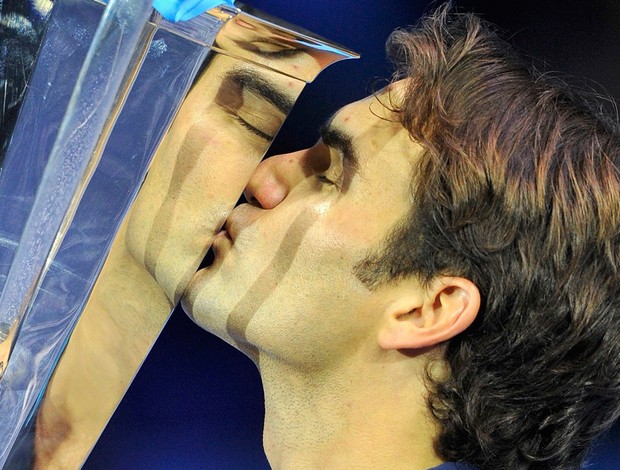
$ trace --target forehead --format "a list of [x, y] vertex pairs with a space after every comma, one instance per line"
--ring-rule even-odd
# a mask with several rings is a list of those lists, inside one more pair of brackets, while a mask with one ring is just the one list
[[402, 88], [400, 81], [366, 98], [348, 105], [339, 110], [332, 118], [331, 125], [349, 136], [358, 153], [367, 156], [366, 160], [376, 160], [388, 155], [392, 160], [399, 160], [403, 163], [411, 164], [419, 157], [423, 150], [421, 146], [413, 141], [409, 133], [401, 124], [396, 109], [401, 99]]
[[380, 91], [361, 100], [348, 104], [335, 113], [331, 123], [340, 127], [346, 127], [349, 132], [353, 134], [361, 134], [366, 129], [373, 128], [377, 131], [390, 128], [396, 130], [401, 127], [396, 113], [392, 111], [394, 107], [396, 96], [389, 87]]

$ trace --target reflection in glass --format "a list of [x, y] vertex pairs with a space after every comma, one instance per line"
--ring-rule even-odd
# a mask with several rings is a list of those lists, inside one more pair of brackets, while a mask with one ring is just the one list
[[[15, 359], [0, 382], [0, 413], [8, 417], [0, 427], [7, 447], [0, 456], [1, 464], [27, 417], [36, 416], [37, 443], [35, 460], [38, 465], [78, 466], [92, 447], [222, 224], [307, 81], [311, 81], [326, 65], [354, 54], [286, 25], [280, 25], [237, 8], [219, 7], [187, 24], [173, 25], [161, 20], [139, 75], [113, 129], [105, 151], [40, 289], [15, 346]], [[22, 126], [36, 122], [41, 135], [50, 134], [55, 122], [43, 123], [35, 119], [40, 109], [53, 114], [54, 87], [48, 85], [69, 72], [57, 59], [73, 49], [79, 21], [90, 7], [96, 21], [103, 7], [97, 2], [66, 0], [57, 2], [52, 33], [63, 37], [43, 51], [33, 78]], [[0, 184], [0, 197], [18, 217], [10, 220], [23, 220], [43, 163], [34, 157], [48, 155], [51, 137], [27, 139], [28, 127], [21, 127], [20, 153], [34, 159], [37, 174], [21, 175], [17, 160], [6, 161], [12, 175]], [[9, 224], [4, 215], [0, 223], [0, 271], [8, 267], [22, 223]], [[83, 310], [83, 314], [51, 380], [39, 412], [33, 415], [36, 399], [51, 374], [66, 341]], [[89, 44], [87, 28], [82, 27], [82, 51]], [[35, 419], [21, 433], [34, 429]], [[199, 67], [199, 78], [189, 87]], [[179, 99], [190, 91], [179, 109]]]

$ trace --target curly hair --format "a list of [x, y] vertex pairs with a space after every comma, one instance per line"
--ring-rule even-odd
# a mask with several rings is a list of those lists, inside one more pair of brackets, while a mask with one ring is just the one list
[[462, 276], [475, 282], [483, 299], [478, 317], [472, 326], [446, 344], [444, 358], [450, 372], [447, 378], [429, 378], [429, 407], [440, 426], [436, 449], [445, 459], [469, 461], [483, 469], [578, 469], [593, 439], [614, 423], [620, 412], [620, 136], [617, 125], [565, 83], [538, 72], [497, 35], [490, 26], [472, 14], [454, 14], [448, 4], [422, 20], [416, 28], [396, 31], [387, 43], [388, 53], [397, 65], [396, 79], [404, 79], [408, 85], [404, 100], [396, 106], [399, 120], [425, 151], [412, 178], [413, 206], [409, 216], [394, 229], [383, 252], [368, 257], [355, 271], [369, 287], [414, 274], [425, 283], [440, 275]]

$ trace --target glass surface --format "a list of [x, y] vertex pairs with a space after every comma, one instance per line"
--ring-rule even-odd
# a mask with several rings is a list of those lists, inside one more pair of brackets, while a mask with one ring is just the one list
[[[111, 131], [110, 138], [56, 254], [45, 263], [49, 266], [17, 338], [13, 356], [0, 383], [0, 410], [5, 418], [0, 426], [3, 436], [0, 463], [5, 459], [21, 428], [23, 435], [33, 430], [36, 406], [78, 319], [82, 316], [51, 381], [37, 420], [36, 460], [39, 465], [58, 464], [58, 459], [72, 456], [72, 465], [79, 465], [97, 439], [227, 215], [305, 85], [329, 64], [355, 55], [312, 36], [230, 7], [217, 8], [187, 23], [173, 25], [158, 18], [143, 65]], [[105, 6], [95, 1], [59, 0], [56, 6], [2, 171], [0, 202], [6, 210], [0, 218], [0, 288], [4, 285], [67, 104]], [[69, 421], [71, 432], [58, 432]]]
[[148, 21], [152, 9], [149, 1], [111, 0], [104, 12], [82, 67], [40, 181], [0, 296], [0, 378], [4, 374], [25, 315], [47, 267], [53, 258], [64, 237], [83, 193], [98, 162], [122, 105], [146, 54], [155, 28]]

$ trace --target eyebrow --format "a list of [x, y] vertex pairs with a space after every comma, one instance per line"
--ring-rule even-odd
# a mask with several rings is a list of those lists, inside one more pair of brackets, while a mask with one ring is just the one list
[[230, 80], [242, 89], [247, 90], [263, 98], [272, 104], [280, 111], [284, 114], [288, 114], [295, 101], [288, 95], [284, 93], [274, 84], [264, 78], [254, 71], [246, 69], [234, 69], [226, 73], [226, 79]]
[[353, 143], [353, 139], [351, 135], [333, 125], [330, 120], [321, 126], [319, 131], [321, 139], [326, 146], [339, 150], [342, 153], [344, 160], [350, 164], [354, 169], [358, 169], [358, 158], [357, 151]]
[[[305, 49], [294, 47], [283, 47], [282, 43], [278, 41], [272, 41], [268, 39], [261, 38], [256, 40], [245, 43], [252, 53], [256, 54], [261, 57], [269, 59], [285, 59], [294, 58], [303, 55], [307, 55], [308, 51]], [[281, 49], [272, 51], [265, 50], [261, 50], [260, 44], [268, 44], [282, 47]], [[243, 44], [239, 44], [243, 47]]]
[[307, 53], [304, 49], [287, 48], [276, 51], [263, 51], [259, 50], [253, 52], [256, 54], [264, 58], [269, 59], [290, 59], [295, 58], [301, 55], [306, 55]]

